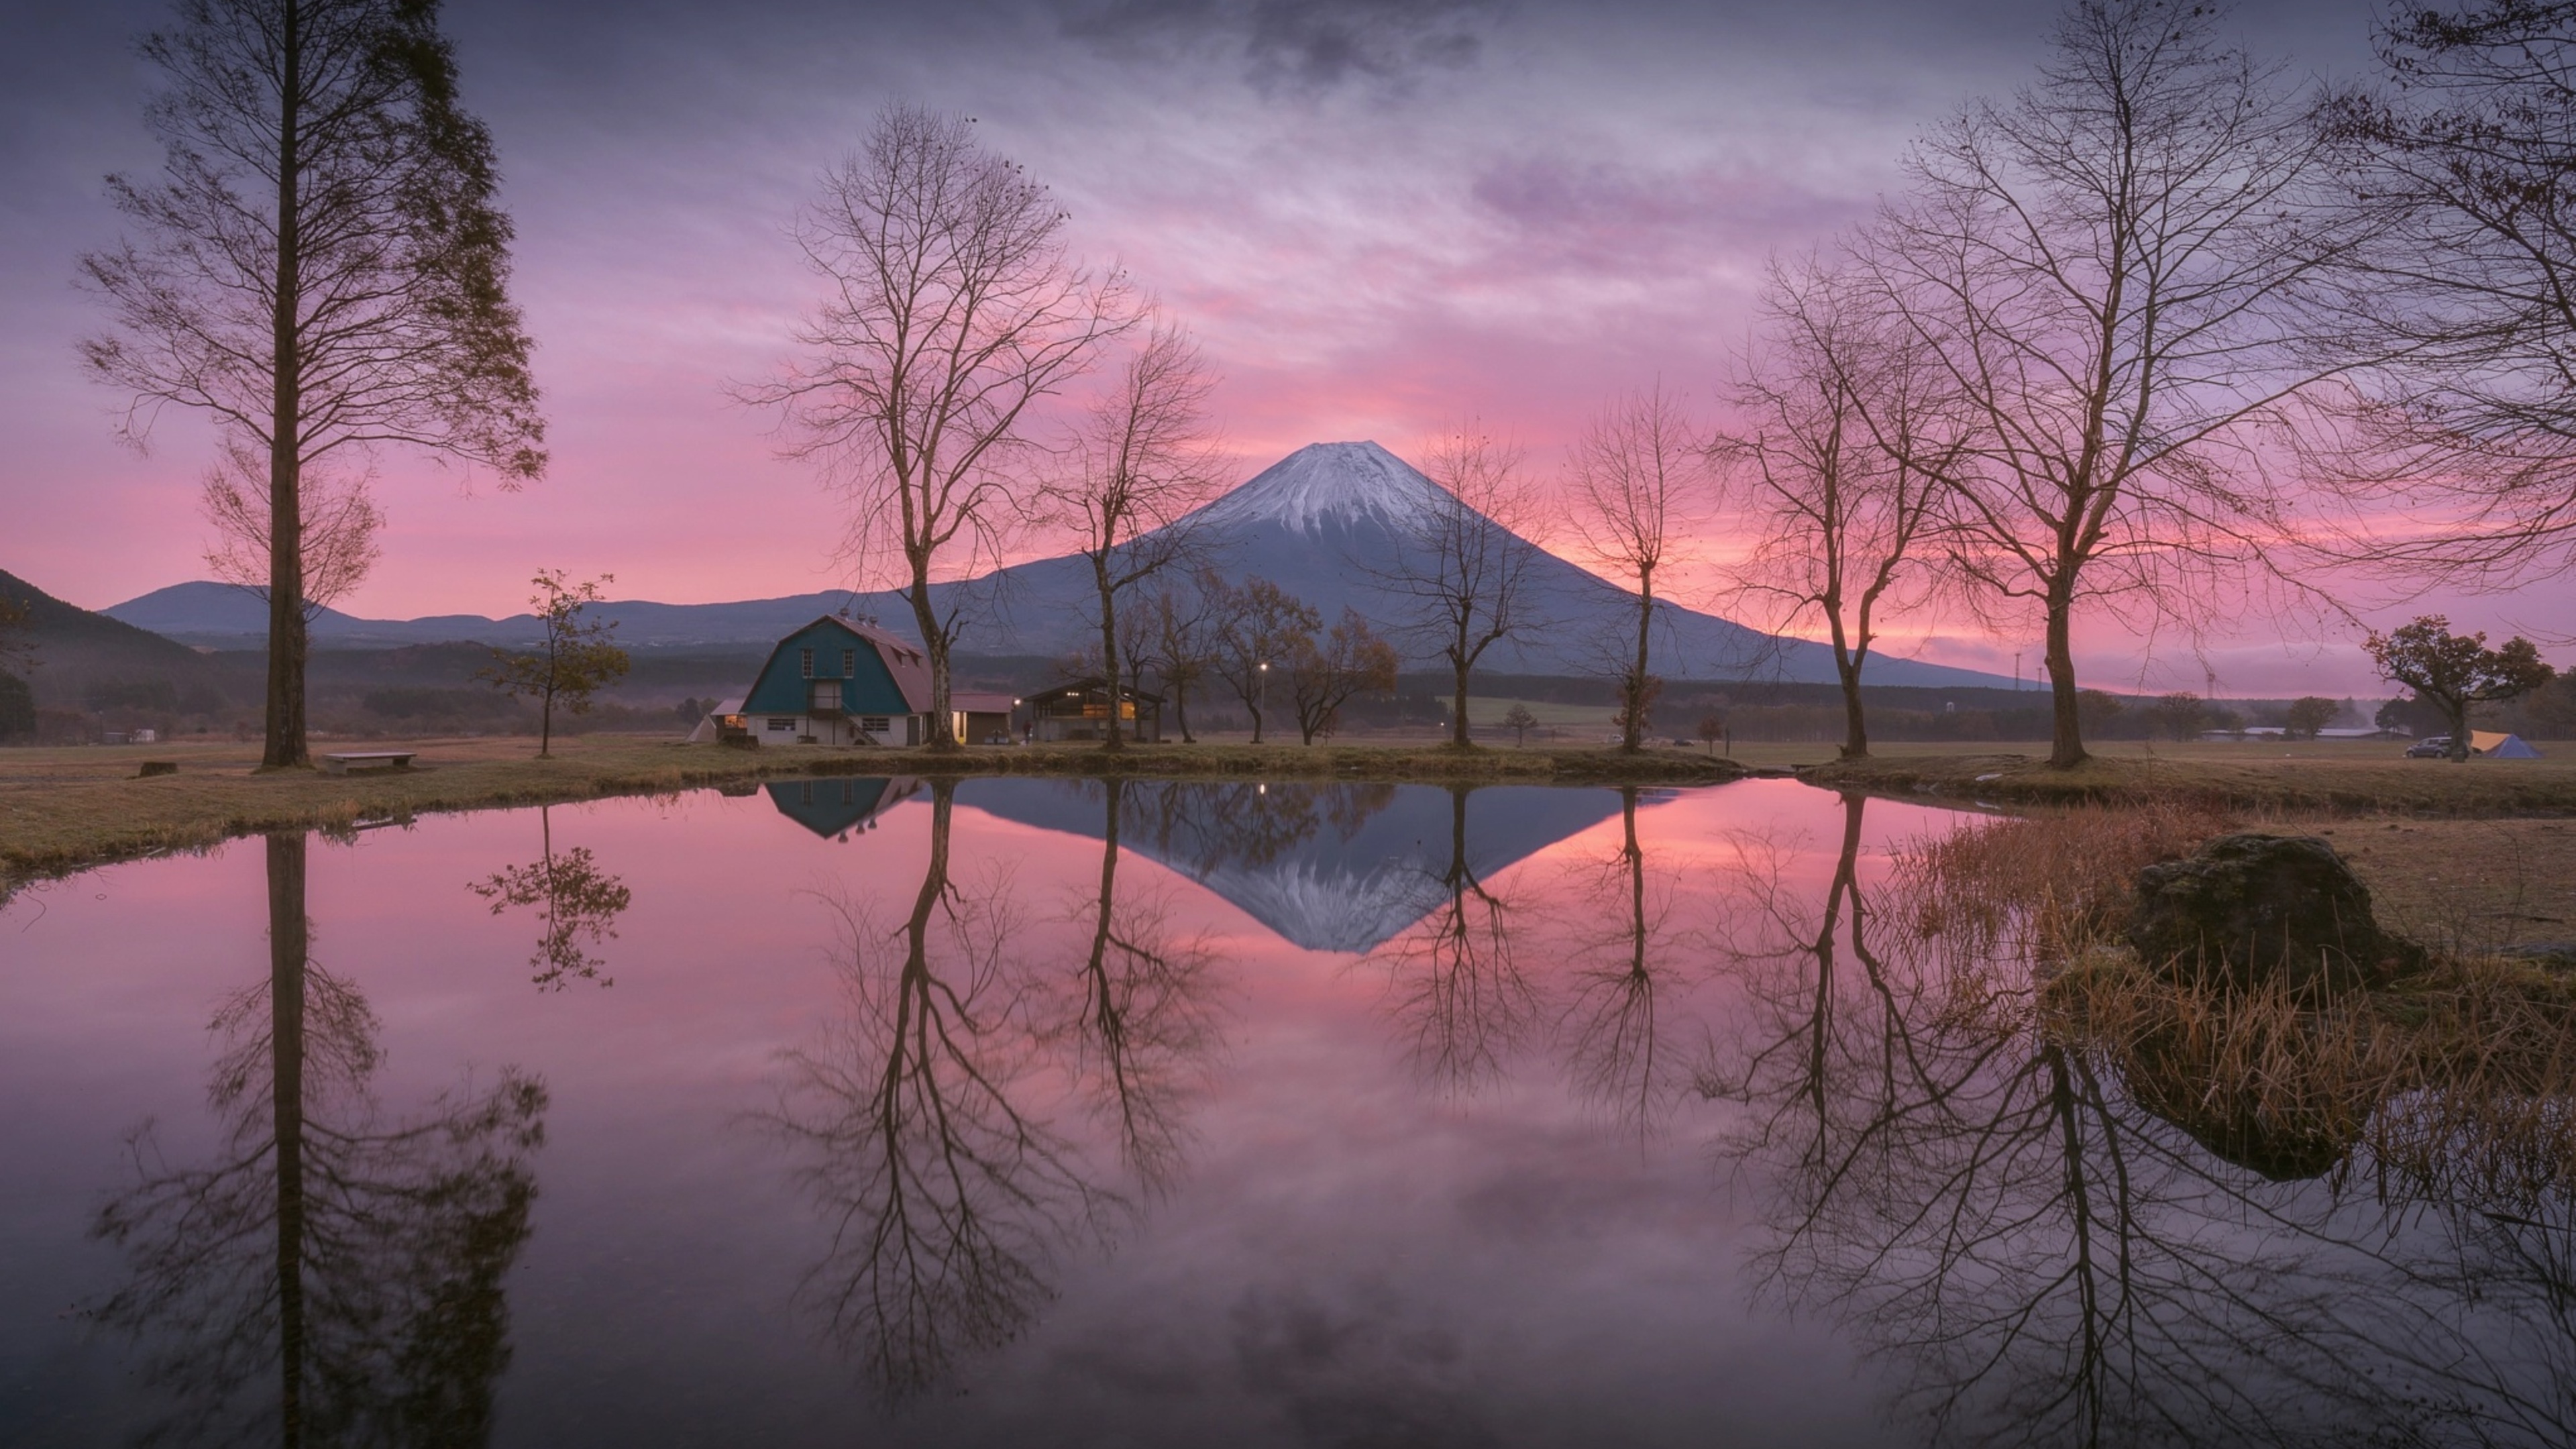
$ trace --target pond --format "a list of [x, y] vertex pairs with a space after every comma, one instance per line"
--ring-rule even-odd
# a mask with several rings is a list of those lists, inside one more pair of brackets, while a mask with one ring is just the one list
[[2294, 1172], [2228, 1149], [2162, 1084], [2146, 1091], [1920, 943], [1931, 919], [1894, 857], [1975, 817], [1768, 780], [1686, 791], [1229, 783], [796, 779], [754, 789], [471, 814], [117, 865], [19, 894], [0, 927], [0, 1443], [1286, 1445], [2569, 1442], [2576, 1411], [2576, 1236], [2561, 1185], [2500, 1196], [2463, 1142], [2457, 1177], [2409, 1186], [2342, 1146]]

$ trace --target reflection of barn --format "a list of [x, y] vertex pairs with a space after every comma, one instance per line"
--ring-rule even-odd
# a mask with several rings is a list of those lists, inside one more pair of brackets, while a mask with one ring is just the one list
[[875, 818], [911, 796], [918, 789], [918, 781], [904, 778], [826, 778], [770, 783], [765, 787], [776, 810], [819, 836], [829, 839], [872, 824]]
[[1160, 742], [1161, 695], [1123, 687], [1114, 688], [1099, 677], [1071, 681], [1027, 698], [1034, 738], [1040, 742], [1103, 739], [1114, 702], [1124, 735], [1145, 742]]
[[[919, 745], [931, 737], [931, 675], [923, 651], [873, 627], [837, 617], [823, 617], [789, 635], [778, 643], [740, 706], [741, 727], [763, 743], [880, 744]], [[950, 726], [955, 738], [969, 742], [1008, 731], [1009, 697], [952, 692]]]

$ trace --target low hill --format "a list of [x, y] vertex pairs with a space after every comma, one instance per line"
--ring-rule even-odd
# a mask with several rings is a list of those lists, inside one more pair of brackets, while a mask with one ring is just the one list
[[0, 570], [0, 596], [26, 615], [19, 635], [34, 649], [27, 676], [40, 706], [68, 709], [93, 689], [129, 681], [160, 680], [195, 683], [207, 672], [204, 657], [185, 645], [104, 614], [79, 608], [50, 594], [19, 576]]

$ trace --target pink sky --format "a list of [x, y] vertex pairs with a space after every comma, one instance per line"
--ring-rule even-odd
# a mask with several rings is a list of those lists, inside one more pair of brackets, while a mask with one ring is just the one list
[[[1488, 6], [1468, 0], [1025, 3], [940, 9], [793, 6], [736, 24], [681, 7], [514, 6], [458, 0], [448, 10], [471, 102], [495, 127], [519, 233], [517, 290], [538, 345], [555, 465], [545, 481], [514, 495], [403, 456], [384, 459], [384, 562], [343, 609], [373, 617], [515, 610], [537, 566], [617, 574], [613, 595], [692, 603], [841, 587], [835, 505], [803, 468], [775, 460], [769, 418], [729, 403], [724, 386], [774, 367], [809, 288], [782, 230], [817, 175], [894, 99], [959, 109], [1066, 198], [1080, 251], [1122, 263], [1200, 334], [1226, 378], [1215, 404], [1245, 475], [1306, 441], [1372, 437], [1404, 454], [1445, 422], [1472, 412], [1519, 436], [1543, 470], [1608, 394], [1658, 379], [1706, 400], [1743, 331], [1764, 258], [1817, 243], [1868, 210], [1911, 132], [1969, 95], [2004, 91], [2027, 74], [2051, 6], [1826, 4], [1797, 8]], [[98, 315], [69, 285], [74, 254], [117, 234], [98, 177], [158, 163], [136, 114], [145, 77], [123, 46], [160, 11], [137, 1], [77, 10], [22, 6], [0, 75], [0, 183], [22, 200], [0, 218], [1, 566], [90, 608], [206, 573], [194, 488], [210, 445], [192, 419], [166, 418], [147, 457], [109, 437], [114, 398], [77, 375], [71, 350]], [[2349, 639], [2278, 644], [2260, 619], [2211, 651], [2221, 692], [2369, 691]], [[2248, 36], [2323, 74], [2366, 61], [2367, 5], [2314, 0], [2248, 11]], [[2202, 659], [2097, 626], [2087, 639], [2086, 672], [2115, 687], [2205, 687]], [[2477, 627], [2524, 629], [2576, 614], [2565, 580], [2512, 597], [2439, 601]], [[2016, 642], [1915, 621], [1925, 656], [2009, 672]]]

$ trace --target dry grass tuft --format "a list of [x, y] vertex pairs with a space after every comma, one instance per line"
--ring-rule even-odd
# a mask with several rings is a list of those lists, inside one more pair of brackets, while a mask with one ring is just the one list
[[2130, 810], [2085, 807], [2039, 818], [1998, 820], [1913, 845], [1898, 860], [1898, 885], [1954, 1015], [2005, 1013], [2115, 1069], [2139, 1105], [2189, 1132], [2221, 1156], [2277, 1178], [2348, 1175], [2367, 1163], [2375, 1191], [2392, 1198], [2519, 1202], [2576, 1187], [2576, 980], [2532, 965], [2438, 945], [2430, 968], [2382, 990], [2302, 997], [2281, 981], [2249, 992], [2152, 968], [2122, 944], [2136, 872], [2148, 864], [2179, 857], [2235, 823], [2203, 805], [2169, 800]]

